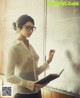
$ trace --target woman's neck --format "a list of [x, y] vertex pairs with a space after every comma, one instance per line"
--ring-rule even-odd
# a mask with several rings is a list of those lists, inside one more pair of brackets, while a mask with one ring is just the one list
[[21, 35], [18, 37], [18, 40], [22, 40], [27, 47], [29, 49], [30, 49], [29, 46], [29, 40], [27, 40], [25, 36]]
[[20, 34], [18, 38], [20, 40], [27, 40], [25, 36], [21, 34]]

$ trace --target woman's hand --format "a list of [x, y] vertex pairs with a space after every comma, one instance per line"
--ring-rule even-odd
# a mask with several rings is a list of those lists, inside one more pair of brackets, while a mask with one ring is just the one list
[[48, 84], [35, 84], [34, 87], [35, 90], [39, 90]]
[[49, 51], [49, 55], [48, 60], [47, 59], [48, 64], [52, 61], [55, 51], [54, 49], [53, 49]]

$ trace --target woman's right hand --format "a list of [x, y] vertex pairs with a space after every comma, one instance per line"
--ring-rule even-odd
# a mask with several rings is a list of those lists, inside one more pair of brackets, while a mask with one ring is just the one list
[[35, 84], [34, 86], [34, 90], [39, 90], [48, 84]]

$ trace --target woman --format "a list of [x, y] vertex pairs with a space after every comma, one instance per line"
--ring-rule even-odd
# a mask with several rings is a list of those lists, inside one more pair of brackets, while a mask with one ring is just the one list
[[17, 22], [15, 22], [13, 23], [14, 29], [18, 31], [19, 33], [20, 31], [20, 34], [17, 40], [15, 41], [14, 42], [9, 51], [8, 58], [8, 63], [6, 77], [7, 75], [7, 81], [11, 83], [15, 84], [14, 87], [15, 89], [13, 91], [15, 95], [15, 98], [41, 98], [41, 95], [40, 88], [44, 87], [45, 83], [44, 85], [36, 84], [35, 85], [35, 81], [39, 80], [38, 79], [38, 75], [44, 71], [49, 65], [50, 61], [51, 62], [55, 51], [54, 50], [50, 50], [48, 59], [47, 60], [43, 65], [38, 68], [38, 63], [39, 57], [32, 46], [29, 42], [30, 41], [26, 38], [29, 38], [33, 32], [36, 28], [34, 25], [35, 25], [33, 18], [27, 15], [23, 15], [18, 18]]

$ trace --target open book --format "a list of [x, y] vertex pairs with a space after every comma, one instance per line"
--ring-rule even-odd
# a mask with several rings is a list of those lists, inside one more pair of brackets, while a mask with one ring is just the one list
[[37, 84], [44, 84], [48, 83], [53, 80], [59, 77], [60, 77], [61, 73], [65, 70], [64, 69], [58, 74], [50, 74], [47, 76], [46, 76], [43, 78], [35, 82]]

